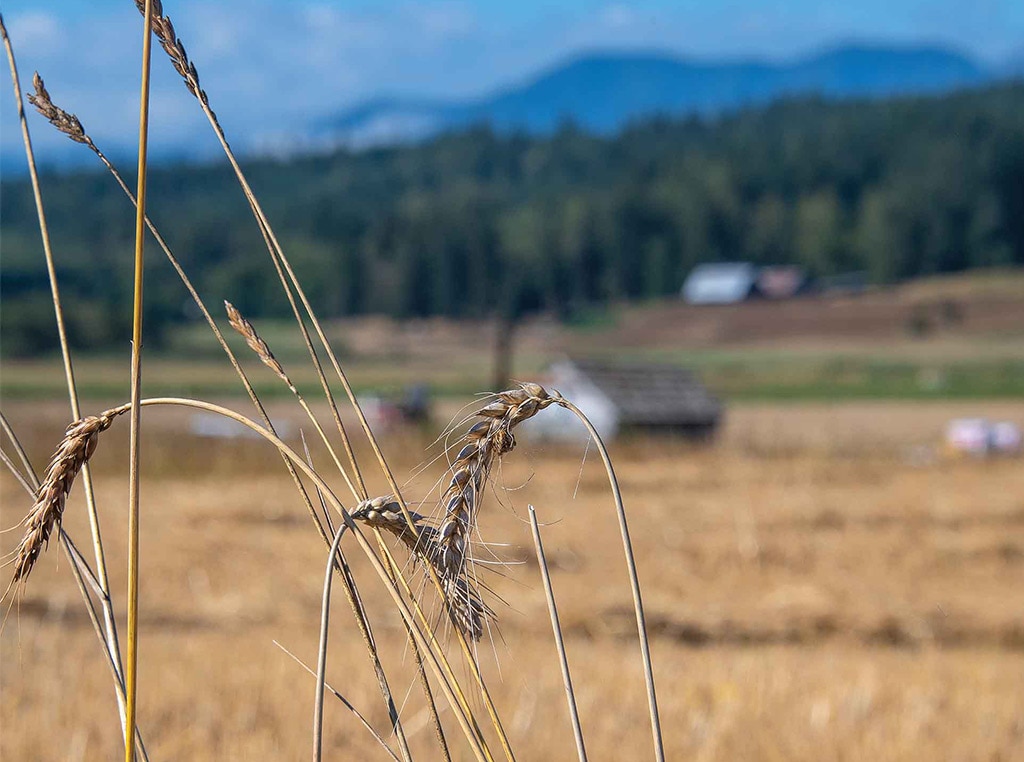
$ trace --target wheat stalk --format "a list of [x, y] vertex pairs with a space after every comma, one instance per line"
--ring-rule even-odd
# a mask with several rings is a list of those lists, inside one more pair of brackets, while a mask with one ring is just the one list
[[[477, 760], [492, 759], [486, 751], [486, 743], [451, 668], [437, 642], [434, 632], [426, 624], [422, 629], [417, 621], [426, 622], [414, 598], [407, 603], [400, 590], [352, 518], [319, 473], [310, 466], [293, 450], [272, 432], [233, 410], [202, 400], [179, 398], [151, 398], [140, 401], [141, 406], [180, 406], [216, 414], [240, 423], [274, 446], [294, 464], [296, 468], [307, 476], [339, 514], [385, 587], [436, 678]], [[405, 587], [406, 581], [399, 575], [396, 579]], [[409, 604], [417, 611], [415, 618]], [[407, 586], [404, 591], [409, 594]]]
[[131, 405], [123, 405], [94, 416], [89, 416], [71, 423], [50, 461], [32, 507], [22, 524], [27, 528], [15, 551], [13, 578], [8, 586], [5, 596], [16, 586], [23, 585], [55, 529], [59, 531], [67, 498], [79, 473], [95, 452], [100, 434], [109, 428], [116, 417], [128, 411]]
[[563, 636], [550, 577], [550, 572], [543, 545], [539, 524], [534, 506], [529, 504], [528, 511], [538, 564], [540, 569], [552, 627], [552, 632], [559, 658], [570, 718], [574, 734], [579, 762], [587, 762], [587, 758], [575, 695], [570, 674]]
[[141, 422], [139, 402], [141, 398], [142, 368], [144, 258], [146, 193], [147, 183], [151, 58], [151, 35], [154, 0], [146, 0], [141, 6], [144, 18], [143, 29], [139, 119], [133, 293], [133, 324], [131, 350], [130, 396], [131, 401], [129, 458], [127, 627], [126, 694], [125, 762], [135, 762], [135, 750], [132, 731], [134, 727], [137, 707], [138, 643], [140, 479], [139, 466], [141, 443]]

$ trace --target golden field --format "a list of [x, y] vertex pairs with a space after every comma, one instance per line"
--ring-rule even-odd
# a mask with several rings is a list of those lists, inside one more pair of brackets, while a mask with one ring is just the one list
[[[734, 405], [718, 443], [704, 449], [666, 440], [621, 441], [612, 446], [644, 587], [668, 757], [675, 760], [1024, 760], [1024, 462], [951, 458], [938, 447], [944, 422], [958, 415], [986, 415], [1024, 423], [1024, 402], [865, 402]], [[210, 441], [189, 435], [187, 414], [147, 410], [143, 448], [140, 724], [153, 760], [296, 759], [309, 756], [314, 680], [274, 645], [274, 640], [314, 664], [325, 553], [275, 453], [248, 439]], [[555, 653], [525, 512], [531, 503], [540, 514], [591, 760], [651, 759], [643, 686], [622, 552], [606, 480], [593, 450], [524, 439], [497, 476], [503, 488], [487, 497], [480, 519], [482, 536], [509, 565], [486, 578], [505, 603], [495, 602], [500, 629], [479, 653], [520, 760], [566, 760], [574, 755]], [[111, 680], [64, 558], [52, 546], [41, 560], [0, 638], [0, 758], [7, 760], [85, 760], [118, 758], [120, 732]], [[374, 613], [375, 631], [418, 758], [437, 758], [399, 620], [384, 601], [381, 586], [351, 549], [350, 557]], [[94, 461], [114, 592], [123, 607], [127, 422], [104, 434]], [[387, 722], [365, 653], [340, 591], [335, 593], [328, 680], [382, 730]], [[41, 470], [67, 421], [59, 403], [19, 403], [5, 410]], [[384, 759], [385, 755], [339, 703], [329, 698], [326, 722], [326, 759]], [[407, 475], [429, 460], [428, 437], [407, 433], [384, 440], [396, 472]], [[15, 526], [29, 500], [6, 473], [2, 480], [2, 527]], [[66, 528], [85, 550], [89, 544], [84, 506], [77, 489], [66, 513]], [[427, 498], [443, 467], [436, 462], [406, 487], [407, 498]], [[5, 553], [17, 544], [17, 530], [0, 535]], [[299, 419], [282, 403], [274, 417]], [[456, 759], [469, 759], [452, 731]]]

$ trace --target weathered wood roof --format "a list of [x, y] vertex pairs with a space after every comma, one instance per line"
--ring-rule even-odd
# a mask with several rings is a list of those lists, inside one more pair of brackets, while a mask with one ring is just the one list
[[598, 361], [573, 359], [570, 363], [578, 372], [600, 390], [617, 407], [622, 425], [710, 425], [715, 423], [721, 414], [722, 408], [720, 401], [705, 388], [692, 372], [681, 368], [657, 364], [611, 364]]

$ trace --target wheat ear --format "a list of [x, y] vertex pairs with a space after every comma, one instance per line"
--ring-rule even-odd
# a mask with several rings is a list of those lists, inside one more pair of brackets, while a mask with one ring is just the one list
[[537, 383], [523, 383], [519, 387], [499, 393], [495, 401], [472, 414], [482, 419], [469, 428], [463, 437], [463, 444], [450, 469], [451, 477], [442, 499], [445, 518], [439, 529], [441, 549], [440, 565], [443, 579], [447, 582], [461, 578], [466, 570], [466, 554], [471, 534], [476, 524], [476, 516], [492, 467], [501, 456], [511, 451], [516, 445], [513, 428], [562, 398], [557, 392], [550, 393]]
[[5, 593], [5, 597], [16, 585], [24, 583], [55, 529], [59, 531], [67, 497], [81, 469], [94, 453], [98, 444], [99, 435], [110, 427], [114, 419], [130, 409], [130, 405], [123, 405], [94, 416], [88, 416], [69, 425], [63, 438], [50, 461], [32, 507], [23, 522], [26, 531], [15, 552], [14, 571], [12, 580]]
[[273, 371], [289, 388], [293, 393], [297, 393], [295, 386], [288, 376], [280, 362], [275, 357], [266, 341], [260, 337], [252, 323], [248, 320], [229, 302], [225, 300], [224, 305], [231, 327], [244, 338], [251, 350], [257, 355], [261, 362]]
[[480, 640], [484, 632], [485, 619], [495, 619], [494, 611], [485, 604], [481, 595], [465, 576], [447, 576], [441, 564], [445, 549], [438, 529], [424, 523], [425, 517], [415, 512], [409, 511], [415, 527], [411, 528], [402, 514], [400, 504], [390, 495], [361, 502], [351, 514], [353, 519], [360, 521], [371, 527], [382, 529], [394, 535], [407, 547], [414, 558], [425, 566], [429, 565], [442, 578], [446, 595], [446, 609], [454, 625], [475, 641]]

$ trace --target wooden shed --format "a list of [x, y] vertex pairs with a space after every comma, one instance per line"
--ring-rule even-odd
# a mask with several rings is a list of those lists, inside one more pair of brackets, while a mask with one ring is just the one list
[[[621, 433], [641, 433], [673, 435], [696, 439], [706, 439], [713, 435], [722, 418], [722, 403], [705, 388], [691, 371], [671, 365], [648, 363], [619, 364], [592, 360], [571, 359], [555, 363], [551, 368], [549, 383], [580, 407], [603, 436], [612, 437]], [[538, 417], [538, 434], [557, 437], [572, 437], [579, 434], [569, 419], [548, 415]]]

